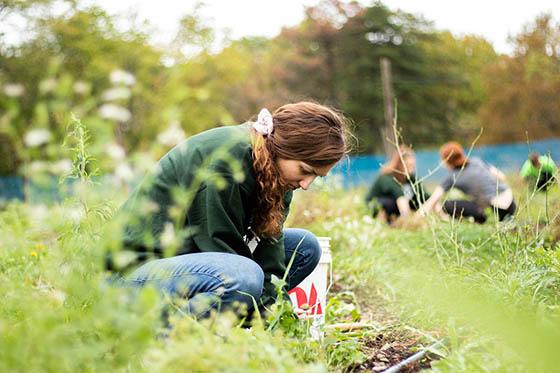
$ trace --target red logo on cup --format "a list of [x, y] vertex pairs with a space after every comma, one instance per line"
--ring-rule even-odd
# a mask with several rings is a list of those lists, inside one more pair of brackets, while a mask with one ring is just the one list
[[315, 287], [313, 283], [311, 285], [309, 300], [305, 291], [301, 288], [297, 287], [288, 292], [290, 294], [295, 293], [296, 297], [297, 303], [298, 308], [304, 310], [310, 310], [306, 312], [298, 312], [299, 315], [304, 313], [312, 315], [320, 315], [323, 313], [320, 301], [318, 301], [317, 296], [317, 292]]

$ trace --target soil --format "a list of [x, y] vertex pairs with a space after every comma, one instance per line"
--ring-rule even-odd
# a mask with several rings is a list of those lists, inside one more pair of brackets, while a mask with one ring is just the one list
[[[375, 338], [365, 342], [364, 351], [368, 357], [366, 361], [359, 365], [348, 367], [347, 371], [356, 372], [366, 371], [381, 372], [399, 363], [417, 352], [418, 340], [414, 338], [403, 338], [403, 336], [396, 336], [392, 334], [379, 334]], [[431, 367], [431, 360], [428, 356], [401, 369], [401, 372], [416, 372], [423, 369], [427, 369]]]
[[[360, 364], [350, 366], [344, 371], [351, 372], [381, 372], [397, 364], [418, 352], [430, 343], [423, 335], [404, 325], [398, 318], [384, 307], [385, 301], [381, 299], [374, 289], [361, 289], [356, 291], [357, 298], [362, 301], [367, 299], [367, 303], [360, 303], [362, 321], [371, 322], [383, 326], [383, 330], [375, 336], [363, 341], [362, 351], [368, 358]], [[417, 372], [431, 367], [431, 363], [435, 357], [427, 354], [424, 358], [401, 369], [400, 372]], [[339, 282], [335, 292], [343, 290], [345, 286]], [[438, 338], [439, 333], [435, 331], [430, 331], [426, 333]]]

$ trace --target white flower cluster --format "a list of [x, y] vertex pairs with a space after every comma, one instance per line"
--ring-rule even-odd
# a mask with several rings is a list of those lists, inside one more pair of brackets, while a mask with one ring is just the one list
[[181, 127], [179, 121], [173, 121], [165, 131], [159, 134], [157, 138], [158, 142], [166, 146], [172, 147], [178, 144], [186, 138], [185, 132]]
[[115, 169], [114, 173], [118, 180], [126, 182], [129, 181], [133, 180], [134, 176], [134, 173], [132, 169], [128, 163], [124, 162], [123, 163], [119, 163]]
[[40, 146], [50, 141], [51, 137], [52, 137], [51, 133], [48, 129], [44, 128], [35, 128], [30, 130], [25, 134], [24, 139], [24, 144], [29, 147], [35, 147]]
[[52, 164], [51, 163], [50, 171], [55, 174], [59, 175], [63, 175], [69, 173], [72, 169], [72, 161], [69, 159], [62, 159]]
[[119, 105], [113, 104], [103, 104], [99, 109], [99, 113], [102, 118], [110, 120], [114, 120], [120, 122], [127, 122], [131, 118], [131, 114], [129, 110]]
[[115, 143], [111, 143], [106, 145], [105, 150], [108, 155], [113, 159], [116, 161], [120, 161], [124, 160], [126, 155], [125, 151], [119, 144]]
[[164, 224], [164, 229], [161, 235], [161, 243], [162, 247], [167, 248], [172, 248], [176, 247], [179, 243], [179, 239], [177, 235], [176, 234], [173, 224], [172, 224], [168, 222]]
[[136, 78], [130, 73], [126, 71], [119, 69], [115, 69], [117, 70], [113, 70], [110, 74], [110, 79], [113, 84], [118, 85], [133, 86], [136, 82]]
[[42, 80], [39, 84], [39, 90], [43, 93], [47, 93], [52, 92], [56, 89], [57, 83], [57, 81], [53, 78], [47, 78], [49, 79]]
[[62, 175], [66, 174], [70, 172], [72, 168], [72, 164], [71, 160], [67, 159], [62, 159], [56, 162], [34, 161], [29, 163], [28, 167], [30, 172], [34, 174], [40, 173], [47, 172], [57, 175]]
[[116, 69], [111, 72], [110, 79], [114, 86], [102, 93], [102, 98], [106, 103], [99, 108], [99, 114], [102, 118], [119, 122], [126, 122], [130, 120], [132, 116], [131, 112], [125, 107], [114, 102], [117, 101], [121, 101], [130, 99], [132, 92], [128, 87], [132, 86], [136, 84], [136, 78], [130, 73], [120, 69]]
[[102, 99], [105, 101], [128, 100], [131, 96], [131, 90], [126, 87], [115, 87], [107, 90], [103, 92]]
[[82, 95], [89, 93], [91, 87], [87, 82], [83, 81], [76, 81], [74, 84], [73, 88], [75, 93]]
[[13, 98], [22, 96], [24, 94], [25, 90], [24, 86], [21, 84], [13, 83], [9, 83], [4, 85], [3, 90], [4, 94], [9, 97]]

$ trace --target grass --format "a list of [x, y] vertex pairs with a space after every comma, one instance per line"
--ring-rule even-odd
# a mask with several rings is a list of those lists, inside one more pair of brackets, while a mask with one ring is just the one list
[[13, 372], [76, 371], [334, 371], [372, 369], [381, 370], [440, 339], [445, 341], [431, 367], [435, 371], [555, 371], [556, 346], [560, 345], [560, 258], [558, 241], [558, 218], [560, 193], [556, 187], [548, 196], [527, 194], [522, 185], [513, 180], [520, 205], [519, 215], [509, 223], [490, 222], [485, 225], [428, 220], [426, 224], [404, 223], [395, 229], [380, 224], [369, 217], [361, 199], [363, 190], [344, 191], [336, 188], [320, 188], [296, 195], [288, 225], [309, 228], [317, 234], [331, 237], [335, 279], [329, 295], [327, 324], [360, 322], [367, 327], [346, 331], [328, 328], [322, 341], [307, 339], [306, 325], [288, 320], [270, 331], [264, 323], [245, 330], [232, 315], [224, 314], [199, 323], [187, 317], [177, 318], [169, 338], [160, 337], [165, 330], [160, 317], [164, 301], [153, 291], [145, 289], [137, 297], [108, 285], [102, 267], [103, 248], [111, 245], [117, 233], [104, 230], [104, 221], [122, 200], [124, 192], [108, 202], [102, 188], [91, 186], [81, 199], [50, 206], [12, 203], [0, 213], [0, 370]]
[[[415, 334], [425, 336], [419, 342], [425, 344], [445, 336], [447, 343], [446, 358], [433, 364], [433, 369], [439, 371], [553, 371], [556, 367], [554, 346], [560, 342], [560, 331], [558, 327], [560, 283], [558, 268], [559, 253], [556, 232], [558, 221], [560, 195], [556, 187], [548, 196], [542, 194], [531, 196], [528, 201], [523, 187], [515, 182], [521, 208], [516, 220], [506, 223], [490, 222], [483, 226], [466, 223], [431, 221], [427, 224], [400, 224], [408, 229], [389, 229], [368, 218], [351, 192], [341, 197], [332, 192], [325, 192], [322, 200], [314, 196], [298, 201], [300, 208], [294, 215], [303, 217], [304, 223], [309, 221], [318, 204], [324, 206], [336, 206], [334, 213], [320, 212], [324, 216], [338, 216], [333, 219], [311, 223], [314, 231], [333, 237], [335, 268], [342, 286], [354, 292], [364, 304], [385, 310], [379, 314], [372, 310], [369, 315], [382, 324], [394, 317], [397, 330], [402, 330], [405, 338]], [[549, 216], [547, 225], [542, 221], [547, 211]], [[298, 218], [294, 218], [293, 224], [298, 224]]]

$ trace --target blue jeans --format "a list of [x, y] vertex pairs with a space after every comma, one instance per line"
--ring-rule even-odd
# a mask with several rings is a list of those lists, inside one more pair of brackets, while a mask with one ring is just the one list
[[[132, 287], [152, 286], [173, 299], [184, 299], [183, 304], [178, 305], [182, 310], [197, 317], [203, 317], [212, 309], [227, 309], [237, 304], [250, 310], [253, 306], [253, 300], [258, 301], [262, 294], [264, 279], [264, 274], [261, 268], [255, 261], [240, 255], [218, 252], [204, 252], [183, 255], [150, 261], [141, 266], [120, 281], [121, 285]], [[286, 267], [297, 247], [293, 264], [288, 273], [287, 280], [289, 290], [295, 287], [309, 275], [318, 264], [321, 254], [321, 249], [317, 239], [313, 233], [302, 229], [284, 229]]]

